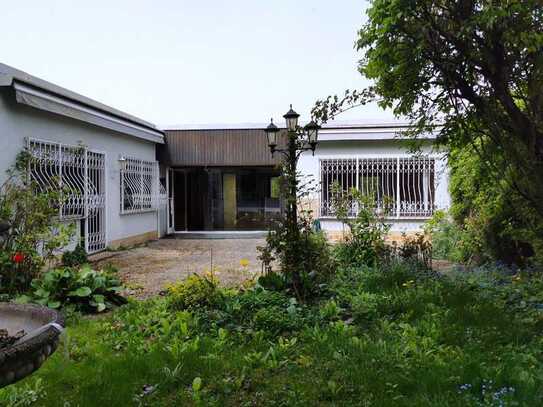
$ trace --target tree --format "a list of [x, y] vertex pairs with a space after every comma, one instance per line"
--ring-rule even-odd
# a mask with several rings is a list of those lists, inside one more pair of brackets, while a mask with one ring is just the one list
[[357, 48], [365, 53], [358, 70], [374, 82], [374, 86], [361, 92], [347, 92], [343, 98], [332, 97], [318, 102], [313, 111], [315, 118], [325, 121], [348, 107], [377, 99], [381, 107], [391, 108], [396, 115], [407, 117], [414, 125], [409, 133], [413, 136], [429, 131], [436, 131], [438, 144], [446, 146], [448, 151], [468, 150], [477, 155], [481, 164], [487, 167], [490, 182], [500, 183], [507, 192], [504, 197], [520, 206], [519, 211], [532, 217], [527, 223], [535, 235], [543, 233], [543, 100], [543, 4], [537, 0], [510, 0], [494, 1], [472, 0], [447, 1], [411, 0], [373, 0], [367, 12], [369, 19], [358, 35]]

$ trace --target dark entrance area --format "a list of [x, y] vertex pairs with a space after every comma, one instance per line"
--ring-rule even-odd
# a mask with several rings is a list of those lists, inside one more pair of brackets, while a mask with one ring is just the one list
[[265, 230], [272, 220], [278, 219], [281, 213], [281, 206], [279, 196], [279, 172], [272, 168], [263, 168], [194, 168], [176, 169], [172, 171], [170, 183], [173, 187], [173, 202], [175, 231], [250, 230]]

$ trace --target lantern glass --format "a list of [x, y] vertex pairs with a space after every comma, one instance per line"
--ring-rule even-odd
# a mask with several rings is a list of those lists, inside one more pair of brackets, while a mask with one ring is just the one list
[[307, 135], [309, 144], [316, 144], [318, 141], [318, 132], [320, 127], [313, 121], [312, 121], [306, 125], [305, 128]]
[[311, 143], [316, 143], [317, 141], [317, 131], [316, 129], [312, 129], [308, 131], [308, 141]]
[[286, 122], [286, 126], [289, 132], [290, 131], [296, 131], [296, 130], [298, 126], [298, 122], [299, 114], [295, 112], [292, 108], [292, 105], [290, 105], [290, 109], [283, 117], [285, 118]]
[[286, 121], [286, 127], [287, 127], [289, 131], [295, 131], [297, 127], [298, 119], [296, 118], [287, 118]]
[[271, 148], [271, 146], [276, 146], [277, 144], [277, 133], [275, 132], [267, 132], [268, 144]]
[[274, 148], [277, 144], [277, 137], [279, 130], [275, 124], [273, 123], [273, 119], [271, 119], [271, 121], [267, 128], [265, 129], [266, 137], [267, 135], [268, 144], [270, 148]]

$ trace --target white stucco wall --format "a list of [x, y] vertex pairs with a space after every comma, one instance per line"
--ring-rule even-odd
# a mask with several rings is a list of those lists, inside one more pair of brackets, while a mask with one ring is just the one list
[[[405, 142], [396, 139], [382, 140], [343, 140], [338, 136], [339, 140], [330, 140], [330, 136], [318, 144], [314, 156], [309, 152], [303, 153], [300, 159], [298, 168], [305, 182], [311, 177], [316, 183], [320, 182], [319, 160], [327, 158], [366, 158], [408, 156], [409, 150]], [[438, 209], [447, 209], [450, 204], [450, 197], [448, 191], [448, 168], [443, 154], [433, 150], [431, 142], [427, 142], [422, 148], [422, 153], [431, 155], [436, 158], [435, 177], [435, 204]], [[391, 232], [401, 233], [419, 231], [426, 219], [398, 219], [390, 218]], [[345, 227], [341, 222], [333, 219], [320, 218], [322, 228], [327, 231], [336, 232], [343, 231]], [[320, 198], [319, 193], [315, 193], [311, 198], [319, 202]], [[363, 131], [358, 134], [358, 138], [364, 138]], [[314, 213], [314, 217], [318, 218], [319, 213]]]
[[76, 145], [81, 143], [90, 149], [105, 153], [106, 163], [106, 231], [107, 245], [113, 241], [157, 230], [157, 217], [156, 212], [152, 212], [124, 215], [120, 215], [120, 170], [118, 161], [119, 155], [131, 156], [146, 160], [155, 161], [155, 144], [150, 142], [61, 116], [39, 110], [23, 105], [17, 104], [11, 89], [0, 88], [0, 184], [6, 179], [5, 172], [14, 162], [15, 158], [25, 145], [25, 137]]

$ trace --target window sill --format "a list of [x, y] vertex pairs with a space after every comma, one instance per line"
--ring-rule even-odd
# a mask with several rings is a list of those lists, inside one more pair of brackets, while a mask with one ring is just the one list
[[[417, 216], [404, 216], [400, 215], [399, 217], [397, 216], [388, 216], [384, 218], [385, 221], [389, 221], [408, 220], [426, 220], [424, 221], [431, 219], [433, 215], [421, 216], [423, 215]], [[321, 216], [317, 218], [320, 220], [336, 220], [340, 221], [334, 216]], [[354, 219], [356, 217], [349, 217], [350, 219]]]
[[120, 215], [123, 216], [128, 215], [141, 214], [146, 213], [155, 212], [159, 209], [155, 208], [149, 208], [151, 209], [134, 210], [124, 211], [120, 211]]

